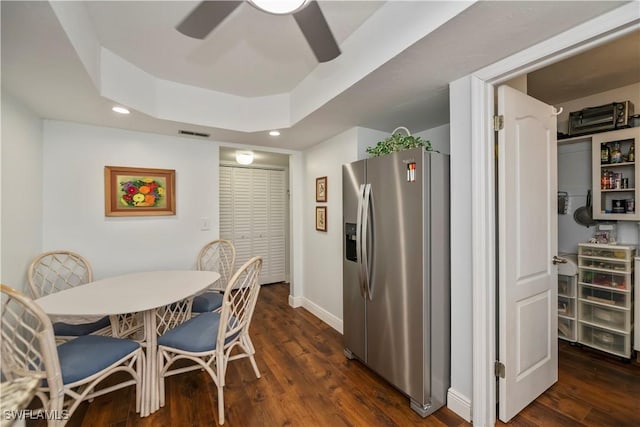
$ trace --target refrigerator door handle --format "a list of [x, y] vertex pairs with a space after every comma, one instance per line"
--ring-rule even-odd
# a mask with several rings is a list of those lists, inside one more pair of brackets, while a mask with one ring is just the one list
[[365, 185], [361, 184], [359, 188], [358, 195], [358, 204], [356, 222], [356, 256], [357, 262], [359, 266], [359, 283], [360, 293], [363, 298], [366, 298], [364, 287], [364, 275], [362, 259], [362, 240], [363, 236], [362, 229], [362, 221]]
[[364, 292], [370, 301], [372, 298], [372, 293], [370, 285], [369, 259], [368, 246], [370, 213], [371, 197], [371, 184], [366, 184], [365, 187], [363, 201], [362, 226], [362, 243], [361, 241], [362, 260], [361, 265], [362, 265], [364, 284]]

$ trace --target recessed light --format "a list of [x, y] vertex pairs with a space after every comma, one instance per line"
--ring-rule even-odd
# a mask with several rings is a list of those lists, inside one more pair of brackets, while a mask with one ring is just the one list
[[273, 130], [269, 132], [269, 135], [272, 136], [279, 136], [280, 134], [280, 132], [276, 130]]
[[113, 111], [120, 114], [130, 114], [130, 112], [127, 108], [119, 106], [115, 106], [112, 108], [112, 112]]

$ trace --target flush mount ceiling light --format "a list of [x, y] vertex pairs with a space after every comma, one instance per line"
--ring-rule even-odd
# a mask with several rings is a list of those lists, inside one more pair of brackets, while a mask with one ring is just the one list
[[280, 134], [280, 132], [276, 130], [273, 130], [269, 132], [269, 135], [272, 136], [279, 136]]
[[239, 164], [244, 165], [248, 165], [252, 163], [254, 158], [253, 152], [249, 151], [237, 151], [236, 154], [236, 160]]
[[113, 111], [120, 114], [130, 114], [130, 112], [127, 108], [120, 106], [115, 106], [112, 108], [112, 112]]
[[261, 10], [269, 13], [281, 15], [294, 13], [304, 8], [309, 0], [248, 0], [252, 5]]

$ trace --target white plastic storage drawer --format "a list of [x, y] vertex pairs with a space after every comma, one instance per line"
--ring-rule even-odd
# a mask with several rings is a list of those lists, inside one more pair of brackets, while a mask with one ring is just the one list
[[631, 308], [631, 302], [630, 292], [620, 292], [599, 287], [582, 285], [580, 291], [580, 299], [618, 307]]
[[581, 256], [579, 260], [580, 266], [584, 267], [598, 271], [598, 270], [626, 272], [631, 270], [631, 260], [617, 259], [610, 259], [594, 258]]
[[579, 342], [583, 343], [592, 347], [616, 354], [627, 358], [630, 357], [631, 349], [631, 342], [629, 334], [622, 334], [581, 323], [579, 329]]
[[576, 311], [575, 303], [575, 299], [573, 298], [564, 297], [559, 295], [558, 298], [558, 315], [561, 316], [571, 317], [571, 318], [575, 317]]
[[580, 283], [612, 288], [620, 290], [627, 290], [631, 289], [631, 273], [593, 270], [583, 266], [580, 271], [579, 278]]
[[570, 341], [575, 341], [577, 340], [575, 324], [576, 320], [571, 319], [567, 318], [559, 317], [558, 320], [558, 334], [559, 338], [564, 339]]
[[600, 258], [606, 258], [609, 262], [611, 259], [631, 261], [635, 251], [632, 247], [610, 245], [592, 244], [579, 244], [579, 255]]
[[577, 278], [577, 276], [570, 276], [562, 275], [558, 274], [558, 296], [567, 297], [576, 297], [575, 293]]
[[621, 333], [626, 333], [631, 326], [630, 323], [630, 314], [629, 310], [606, 307], [606, 306], [581, 301], [580, 306], [579, 318], [581, 321], [600, 326], [617, 330]]

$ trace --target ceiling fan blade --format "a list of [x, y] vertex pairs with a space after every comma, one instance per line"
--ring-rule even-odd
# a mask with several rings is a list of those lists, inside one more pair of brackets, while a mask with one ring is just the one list
[[293, 15], [298, 25], [319, 62], [327, 62], [339, 56], [341, 52], [325, 18], [317, 2], [313, 0], [304, 8]]
[[241, 1], [219, 1], [202, 1], [176, 28], [178, 31], [187, 36], [199, 39], [203, 39], [243, 2]]

